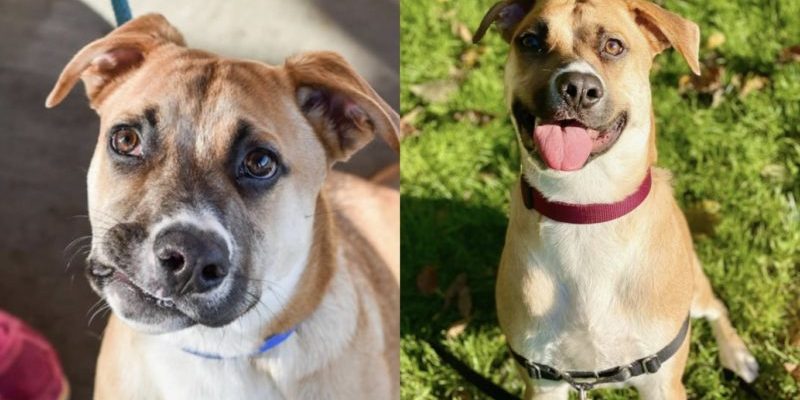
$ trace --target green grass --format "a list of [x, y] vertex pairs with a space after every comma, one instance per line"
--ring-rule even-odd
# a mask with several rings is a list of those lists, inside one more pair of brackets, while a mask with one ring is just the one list
[[[800, 216], [795, 200], [800, 198], [800, 62], [777, 62], [782, 49], [800, 43], [800, 2], [793, 0], [718, 0], [690, 1], [668, 0], [661, 4], [699, 23], [704, 41], [715, 31], [727, 40], [717, 49], [701, 48], [701, 59], [712, 59], [725, 68], [719, 100], [714, 104], [709, 94], [679, 90], [679, 80], [690, 71], [674, 50], [658, 56], [652, 76], [659, 142], [659, 165], [674, 171], [676, 198], [692, 220], [697, 251], [716, 291], [729, 308], [734, 323], [762, 366], [755, 388], [766, 399], [800, 398], [798, 383], [785, 371], [784, 363], [800, 363], [800, 348], [790, 345], [800, 326]], [[494, 304], [494, 275], [504, 240], [509, 189], [518, 172], [518, 153], [511, 125], [502, 102], [502, 69], [508, 46], [493, 32], [478, 47], [467, 43], [458, 34], [461, 25], [474, 29], [493, 1], [402, 0], [401, 92], [402, 112], [417, 131], [402, 144], [402, 399], [485, 398], [438, 358], [424, 340], [440, 341], [470, 366], [514, 393], [521, 394], [522, 385], [505, 350], [505, 342], [496, 324]], [[690, 359], [684, 379], [691, 399], [749, 398], [736, 382], [724, 374], [717, 359], [717, 348], [706, 322], [694, 321]], [[445, 331], [461, 318], [456, 304], [444, 309], [447, 286], [461, 273], [466, 274], [472, 302], [471, 315], [464, 333], [446, 340]], [[417, 274], [426, 267], [435, 269], [439, 281], [433, 294], [423, 295], [417, 286]], [[766, 77], [766, 86], [740, 98], [741, 83], [755, 76]], [[606, 399], [636, 398], [634, 390], [593, 392], [593, 397]], [[446, 88], [436, 101], [430, 101], [430, 81]]]

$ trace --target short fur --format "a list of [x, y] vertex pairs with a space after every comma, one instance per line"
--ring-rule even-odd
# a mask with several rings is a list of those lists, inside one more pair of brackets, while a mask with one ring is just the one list
[[[399, 194], [354, 177], [328, 171], [333, 162], [344, 160], [377, 134], [397, 149], [399, 117], [339, 55], [323, 52], [298, 55], [281, 66], [225, 58], [185, 47], [181, 34], [160, 15], [150, 14], [135, 19], [82, 49], [66, 66], [47, 100], [47, 107], [56, 106], [82, 77], [92, 106], [101, 117], [100, 135], [88, 174], [89, 208], [93, 239], [88, 276], [94, 288], [114, 309], [103, 339], [95, 386], [95, 399], [397, 398], [399, 394]], [[163, 227], [191, 225], [220, 239], [230, 253], [232, 273], [211, 293], [175, 295], [164, 282], [149, 248]], [[282, 173], [270, 188], [252, 188], [235, 174], [236, 149], [250, 141], [266, 144], [280, 154]], [[143, 135], [144, 157], [135, 163], [109, 151], [109, 135], [120, 123], [135, 124]], [[254, 351], [268, 336], [296, 328], [288, 340], [258, 357], [240, 357]], [[182, 348], [222, 355], [224, 360], [206, 359], [184, 352]], [[168, 309], [141, 299], [164, 299], [174, 295], [175, 306]], [[114, 271], [111, 277], [98, 276], [97, 269]]]
[[[654, 166], [656, 159], [655, 132], [651, 103], [649, 74], [654, 55], [672, 45], [683, 55], [694, 72], [699, 73], [698, 53], [699, 30], [695, 24], [643, 0], [508, 0], [497, 4], [488, 12], [476, 35], [478, 41], [493, 21], [511, 47], [505, 69], [506, 100], [510, 111], [519, 106], [537, 120], [553, 118], [558, 96], [553, 90], [555, 76], [567, 70], [580, 70], [600, 77], [608, 100], [606, 114], [593, 116], [605, 120], [626, 112], [627, 124], [612, 148], [590, 159], [580, 170], [564, 172], [546, 168], [536, 152], [528, 125], [513, 117], [522, 156], [522, 178], [551, 200], [577, 204], [620, 202], [637, 188], [649, 168], [653, 170], [653, 188], [644, 202], [632, 212], [614, 221], [589, 225], [577, 225], [553, 221], [524, 206], [518, 182], [512, 187], [509, 227], [497, 277], [496, 296], [499, 322], [511, 348], [531, 360], [565, 370], [597, 371], [629, 363], [657, 352], [674, 338], [687, 315], [709, 318], [718, 341], [723, 365], [751, 382], [756, 376], [757, 364], [729, 322], [724, 305], [716, 298], [696, 256], [684, 216], [673, 197], [670, 173]], [[686, 396], [681, 380], [689, 349], [689, 339], [657, 374], [640, 376], [625, 383], [636, 387], [645, 399], [680, 399]], [[528, 399], [566, 399], [570, 388], [565, 382], [532, 381], [521, 368]], [[524, 50], [517, 38], [544, 25], [547, 29], [545, 54], [534, 56]], [[597, 45], [607, 33], [619, 36], [627, 48], [624, 58], [609, 60], [599, 55]]]

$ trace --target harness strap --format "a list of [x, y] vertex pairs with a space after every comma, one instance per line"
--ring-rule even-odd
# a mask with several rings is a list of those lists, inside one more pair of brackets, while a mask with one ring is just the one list
[[509, 350], [516, 361], [525, 368], [531, 379], [538, 380], [564, 381], [568, 383], [582, 394], [600, 384], [615, 382], [623, 382], [640, 375], [656, 373], [660, 369], [661, 365], [671, 358], [679, 349], [685, 340], [689, 331], [690, 318], [688, 315], [677, 335], [669, 344], [655, 354], [641, 358], [627, 365], [614, 367], [598, 371], [563, 371], [547, 365], [534, 362], [516, 352], [509, 346]]

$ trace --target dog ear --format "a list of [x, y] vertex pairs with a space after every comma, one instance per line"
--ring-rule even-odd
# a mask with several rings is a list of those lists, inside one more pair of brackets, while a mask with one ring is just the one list
[[59, 104], [74, 87], [79, 78], [83, 79], [91, 107], [96, 109], [107, 93], [119, 84], [121, 80], [127, 73], [141, 65], [149, 53], [163, 44], [169, 43], [185, 46], [182, 35], [160, 14], [146, 14], [124, 24], [104, 37], [89, 44], [79, 51], [65, 67], [46, 101], [46, 107], [51, 108]]
[[655, 4], [648, 1], [638, 0], [629, 0], [629, 5], [637, 23], [643, 31], [655, 54], [659, 53], [673, 45], [680, 54], [681, 54], [696, 75], [700, 75], [699, 52], [700, 34], [699, 27], [693, 22], [666, 10]]
[[292, 57], [286, 61], [285, 66], [294, 84], [296, 99], [301, 110], [320, 136], [328, 154], [335, 161], [345, 160], [375, 137], [380, 135], [395, 151], [399, 150], [399, 116], [349, 64], [338, 54], [331, 52], [313, 52]]
[[489, 27], [494, 24], [500, 32], [506, 42], [510, 42], [516, 27], [519, 23], [532, 8], [534, 0], [505, 0], [494, 4], [486, 13], [481, 22], [472, 39], [473, 43], [478, 43], [484, 36]]

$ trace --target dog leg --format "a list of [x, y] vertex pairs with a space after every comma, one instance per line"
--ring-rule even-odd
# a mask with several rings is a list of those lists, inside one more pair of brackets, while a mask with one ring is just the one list
[[759, 367], [757, 362], [735, 330], [728, 317], [728, 312], [725, 306], [714, 294], [708, 279], [702, 270], [699, 261], [695, 261], [695, 284], [691, 312], [692, 318], [706, 318], [711, 325], [712, 330], [718, 344], [721, 363], [725, 368], [729, 369], [748, 382], [752, 382], [757, 377]]
[[637, 385], [637, 389], [642, 399], [647, 400], [684, 400], [687, 398], [685, 388], [682, 382], [680, 374], [674, 374], [667, 379], [660, 377], [653, 377], [653, 380], [647, 384]]

